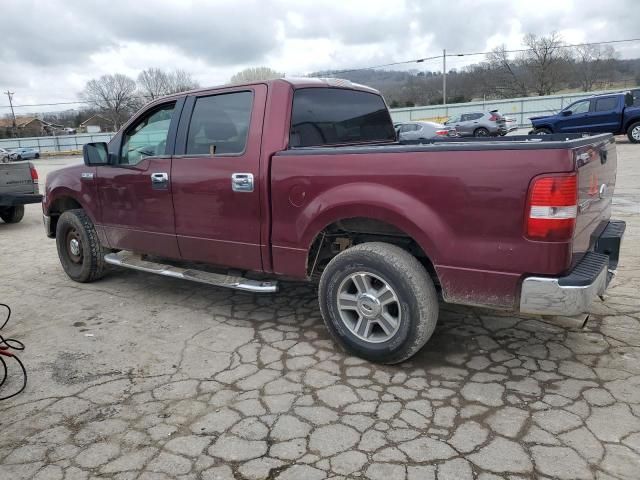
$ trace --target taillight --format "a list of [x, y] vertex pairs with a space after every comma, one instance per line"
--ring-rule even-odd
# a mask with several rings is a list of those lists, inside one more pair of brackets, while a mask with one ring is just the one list
[[499, 117], [494, 114], [492, 114], [489, 120], [491, 121], [495, 121], [499, 120]]
[[567, 241], [573, 236], [577, 213], [577, 179], [576, 174], [569, 175], [540, 177], [534, 180], [529, 190], [527, 206], [526, 229], [526, 236], [532, 240], [553, 241]]
[[32, 180], [34, 184], [37, 184], [39, 179], [37, 171], [34, 166], [30, 166], [30, 172]]
[[449, 132], [448, 130], [438, 130], [435, 132], [437, 136], [447, 136]]

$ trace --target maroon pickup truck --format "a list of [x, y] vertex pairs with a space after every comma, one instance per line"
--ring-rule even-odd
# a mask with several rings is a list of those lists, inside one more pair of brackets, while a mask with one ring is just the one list
[[61, 265], [72, 280], [88, 283], [101, 277], [109, 264], [251, 292], [276, 292], [276, 277], [319, 281], [319, 305], [330, 334], [348, 351], [373, 361], [396, 364], [422, 348], [432, 334], [438, 317], [438, 291], [446, 302], [483, 306], [535, 314], [574, 315], [585, 311], [595, 296], [602, 295], [616, 267], [625, 222], [609, 221], [616, 171], [615, 140], [608, 134], [586, 137], [574, 135], [443, 141], [417, 145], [398, 144], [390, 115], [378, 91], [339, 80], [287, 79], [194, 91], [155, 100], [134, 116], [108, 144], [97, 143], [84, 146], [84, 165], [75, 165], [48, 174], [43, 205], [46, 234], [56, 238]]

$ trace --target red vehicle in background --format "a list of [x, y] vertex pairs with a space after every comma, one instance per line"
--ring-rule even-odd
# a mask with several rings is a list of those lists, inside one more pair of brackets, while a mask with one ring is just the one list
[[611, 135], [486, 138], [479, 140], [444, 139], [421, 145], [399, 144], [386, 104], [377, 91], [342, 80], [290, 79], [198, 90], [158, 99], [137, 113], [108, 144], [87, 144], [84, 164], [65, 168], [48, 175], [43, 206], [46, 234], [55, 238], [64, 271], [75, 281], [86, 282], [100, 279], [109, 264], [253, 292], [275, 292], [276, 280], [255, 280], [255, 275], [310, 280], [319, 278], [319, 304], [330, 334], [348, 351], [373, 361], [393, 364], [408, 358], [426, 344], [438, 319], [438, 291], [447, 302], [550, 315], [572, 315], [585, 311], [594, 297], [603, 293], [615, 268], [625, 223], [609, 220], [616, 173], [616, 149]]

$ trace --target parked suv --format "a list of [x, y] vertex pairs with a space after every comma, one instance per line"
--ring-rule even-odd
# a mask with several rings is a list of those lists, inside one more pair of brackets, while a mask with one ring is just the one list
[[465, 113], [449, 118], [444, 125], [455, 127], [458, 136], [469, 137], [473, 136], [482, 137], [504, 135], [508, 132], [505, 119], [496, 109], [489, 112], [475, 112]]

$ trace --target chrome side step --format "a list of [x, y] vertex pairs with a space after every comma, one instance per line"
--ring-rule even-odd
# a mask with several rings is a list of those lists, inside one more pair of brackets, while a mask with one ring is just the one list
[[193, 281], [210, 285], [223, 287], [252, 292], [261, 293], [273, 293], [278, 291], [278, 284], [274, 281], [263, 281], [253, 280], [238, 276], [213, 273], [200, 270], [182, 268], [160, 263], [150, 261], [142, 259], [140, 255], [125, 251], [116, 253], [112, 253], [105, 255], [105, 261], [109, 264], [170, 277]]

